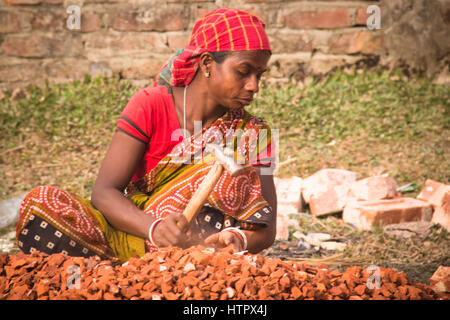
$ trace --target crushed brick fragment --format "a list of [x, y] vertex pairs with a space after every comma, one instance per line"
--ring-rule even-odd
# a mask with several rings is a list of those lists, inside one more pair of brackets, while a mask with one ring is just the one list
[[306, 300], [321, 299], [344, 300], [429, 299], [444, 299], [449, 293], [435, 291], [428, 285], [409, 281], [405, 274], [394, 269], [379, 268], [381, 286], [376, 289], [370, 289], [367, 284], [372, 273], [358, 266], [348, 268], [342, 273], [322, 265], [315, 268], [303, 263], [284, 261], [251, 254], [233, 255], [231, 247], [216, 251], [197, 246], [187, 249], [172, 247], [162, 249], [156, 252], [146, 254], [141, 258], [134, 257], [122, 264], [106, 260], [101, 261], [98, 257], [71, 257], [61, 254], [48, 255], [36, 251], [29, 255], [21, 253], [14, 255], [0, 255], [0, 299], [15, 300], [156, 300], [164, 299], [169, 300], [187, 299], [206, 300], [231, 299], [235, 300], [298, 299]]

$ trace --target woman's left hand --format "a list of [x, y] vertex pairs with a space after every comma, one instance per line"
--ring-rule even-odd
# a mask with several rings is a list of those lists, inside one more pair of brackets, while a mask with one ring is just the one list
[[231, 244], [233, 244], [234, 250], [236, 252], [238, 252], [243, 251], [244, 247], [243, 248], [244, 245], [238, 235], [237, 235], [233, 232], [225, 230], [222, 231], [214, 234], [210, 236], [205, 239], [205, 244], [209, 244], [218, 249], [226, 247]]

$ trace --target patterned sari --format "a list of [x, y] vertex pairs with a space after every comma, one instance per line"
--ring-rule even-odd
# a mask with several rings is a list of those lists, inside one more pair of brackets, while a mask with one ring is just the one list
[[[274, 168], [274, 146], [271, 142], [270, 128], [264, 120], [253, 116], [243, 109], [229, 111], [211, 125], [180, 142], [149, 172], [142, 179], [130, 183], [123, 194], [147, 214], [163, 218], [172, 212], [182, 213], [187, 204], [215, 161], [214, 156], [205, 149], [206, 143], [216, 143], [233, 151], [235, 160], [248, 168], [234, 178], [225, 170], [191, 227], [191, 238], [186, 240], [186, 244], [200, 240], [226, 227], [235, 226], [245, 229], [265, 228], [272, 219], [272, 209], [261, 194], [261, 187], [258, 174], [251, 164], [270, 164]], [[142, 256], [145, 252], [157, 250], [149, 241], [116, 229], [110, 225], [102, 213], [94, 208], [88, 199], [83, 199], [74, 194], [49, 186], [35, 187], [22, 202], [16, 233], [19, 247], [26, 253], [37, 250], [49, 253], [62, 252], [69, 255], [82, 256], [98, 255], [103, 258], [124, 261], [135, 255]]]

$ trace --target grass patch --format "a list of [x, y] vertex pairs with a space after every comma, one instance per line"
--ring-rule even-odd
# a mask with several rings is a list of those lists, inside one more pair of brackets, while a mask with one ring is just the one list
[[125, 82], [120, 82], [115, 78], [94, 78], [86, 77], [83, 82], [77, 81], [65, 84], [48, 85], [44, 88], [32, 87], [26, 91], [23, 97], [12, 99], [9, 93], [0, 102], [0, 177], [3, 182], [0, 186], [0, 198], [6, 198], [24, 192], [37, 185], [53, 185], [78, 194], [84, 197], [89, 197], [96, 175], [111, 138], [118, 117], [130, 98], [138, 89]]
[[[279, 177], [295, 175], [305, 177], [323, 168], [340, 168], [358, 172], [360, 178], [383, 173], [390, 173], [400, 185], [413, 182], [421, 189], [426, 179], [432, 179], [449, 184], [450, 163], [448, 156], [450, 149], [450, 87], [435, 85], [427, 79], [407, 79], [399, 73], [367, 73], [352, 75], [339, 72], [321, 81], [314, 81], [304, 89], [292, 85], [279, 89], [263, 88], [255, 102], [247, 109], [253, 114], [264, 117], [274, 129], [279, 129]], [[7, 93], [0, 101], [0, 200], [23, 193], [38, 185], [52, 185], [78, 194], [83, 197], [89, 197], [101, 162], [109, 144], [117, 119], [130, 98], [139, 89], [115, 78], [87, 78], [83, 81], [48, 85], [43, 88], [31, 87], [20, 96], [14, 97]], [[304, 217], [298, 221], [302, 232], [328, 232], [334, 237], [350, 239], [345, 255], [346, 260], [365, 265], [396, 266], [424, 283], [439, 264], [448, 265], [449, 235], [439, 228], [422, 243], [413, 238], [407, 241], [389, 238], [378, 230], [358, 232], [345, 225], [337, 216], [322, 218]]]
[[[298, 218], [299, 227], [295, 229], [305, 234], [306, 233], [329, 233], [333, 239], [341, 241], [347, 244], [347, 248], [343, 251], [343, 255], [333, 267], [343, 271], [350, 266], [359, 265], [363, 267], [374, 266], [381, 266], [389, 268], [394, 268], [400, 271], [404, 271], [412, 281], [428, 283], [430, 277], [440, 265], [450, 265], [450, 258], [448, 254], [450, 250], [450, 234], [444, 229], [437, 225], [431, 226], [429, 234], [424, 238], [413, 236], [409, 238], [398, 238], [388, 234], [381, 228], [375, 227], [368, 231], [357, 231], [343, 222], [338, 216], [334, 215], [319, 218], [306, 214], [300, 214]], [[337, 253], [336, 252], [325, 255], [329, 256]], [[318, 255], [311, 258], [322, 258]]]
[[399, 184], [414, 182], [421, 188], [427, 178], [449, 183], [450, 163], [448, 156], [450, 149], [450, 87], [435, 85], [425, 79], [405, 79], [399, 74], [389, 74], [385, 72], [378, 74], [367, 72], [357, 75], [350, 75], [340, 72], [322, 82], [313, 82], [304, 89], [292, 86], [281, 89], [266, 89], [261, 91], [259, 100], [248, 109], [264, 117], [274, 129], [279, 129], [280, 161], [281, 165], [278, 171], [280, 177], [294, 175], [305, 177], [323, 168], [340, 168], [358, 172], [361, 178], [375, 174], [386, 173], [392, 174]]

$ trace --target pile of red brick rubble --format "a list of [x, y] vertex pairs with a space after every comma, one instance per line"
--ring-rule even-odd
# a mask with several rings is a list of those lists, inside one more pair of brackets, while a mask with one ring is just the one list
[[0, 255], [0, 299], [132, 299], [193, 299], [197, 300], [236, 299], [242, 300], [293, 299], [348, 299], [352, 300], [383, 299], [449, 299], [449, 294], [435, 292], [429, 285], [410, 282], [404, 273], [381, 267], [374, 269], [355, 267], [348, 268], [344, 273], [330, 269], [324, 265], [313, 268], [309, 265], [249, 254], [233, 254], [231, 248], [226, 248], [219, 251], [199, 246], [186, 249], [171, 247], [162, 249], [158, 252], [148, 253], [141, 258], [134, 257], [124, 263], [102, 260], [98, 257], [85, 258], [79, 257], [71, 257], [61, 254], [47, 255], [36, 251], [32, 254]]

